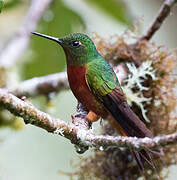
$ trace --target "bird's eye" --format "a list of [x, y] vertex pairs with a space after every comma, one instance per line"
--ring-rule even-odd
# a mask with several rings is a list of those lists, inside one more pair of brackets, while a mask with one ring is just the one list
[[73, 41], [72, 44], [73, 47], [78, 47], [82, 44], [78, 41]]

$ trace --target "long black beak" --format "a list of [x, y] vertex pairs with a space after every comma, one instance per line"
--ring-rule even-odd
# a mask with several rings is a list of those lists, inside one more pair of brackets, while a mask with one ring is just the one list
[[32, 34], [43, 37], [44, 38], [54, 41], [60, 44], [63, 42], [58, 38], [50, 36], [36, 32], [31, 32]]

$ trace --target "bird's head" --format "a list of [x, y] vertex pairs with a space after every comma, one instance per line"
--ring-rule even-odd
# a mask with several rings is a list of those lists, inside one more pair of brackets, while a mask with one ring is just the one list
[[93, 57], [97, 55], [98, 53], [93, 42], [87, 35], [80, 33], [69, 34], [62, 38], [58, 38], [50, 36], [35, 32], [32, 32], [32, 34], [40, 36], [54, 41], [61, 45], [65, 52], [67, 60], [67, 64], [70, 65], [82, 65], [87, 63], [93, 59]]

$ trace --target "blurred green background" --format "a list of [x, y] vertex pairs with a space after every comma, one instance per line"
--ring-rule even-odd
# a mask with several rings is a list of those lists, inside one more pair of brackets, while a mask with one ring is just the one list
[[[143, 19], [141, 23], [141, 33], [145, 31], [152, 22], [159, 10], [160, 6], [163, 1], [145, 0], [86, 0], [54, 0], [41, 19], [36, 31], [60, 37], [72, 32], [85, 32], [89, 34], [96, 32], [104, 37], [108, 37], [114, 34], [122, 34], [126, 29], [131, 27], [132, 23], [139, 18]], [[50, 134], [43, 130], [30, 125], [26, 125], [23, 129], [16, 131], [9, 128], [1, 127], [0, 136], [0, 179], [5, 180], [37, 180], [41, 179], [46, 180], [68, 180], [69, 178], [58, 173], [58, 169], [65, 172], [71, 172], [78, 168], [74, 165], [77, 160], [84, 155], [78, 155], [73, 146], [69, 141], [57, 135]], [[54, 43], [37, 37], [31, 37], [30, 45], [14, 67], [9, 70], [13, 83], [16, 84], [20, 81], [34, 77], [40, 76], [65, 70], [65, 59], [63, 50]], [[4, 6], [3, 10], [0, 16], [0, 49], [14, 36], [22, 22], [30, 4], [30, 0], [6, 0]], [[32, 98], [31, 100], [35, 106], [44, 111], [49, 113], [54, 116], [71, 121], [71, 116], [75, 111], [77, 102], [70, 91], [61, 93], [51, 100], [52, 106], [46, 106], [47, 100], [43, 97]], [[160, 45], [165, 45], [170, 48], [177, 48], [177, 38], [176, 34], [177, 28], [177, 8], [176, 6], [159, 31], [154, 35], [153, 40]], [[174, 180], [177, 175], [173, 165], [168, 179]]]

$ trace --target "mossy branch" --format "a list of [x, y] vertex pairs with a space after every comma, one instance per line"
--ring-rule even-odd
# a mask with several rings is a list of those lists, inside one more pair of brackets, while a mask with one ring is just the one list
[[[68, 139], [80, 149], [84, 147], [87, 149], [87, 147], [94, 147], [103, 150], [106, 148], [113, 146], [120, 147], [125, 147], [133, 149], [139, 150], [143, 148], [153, 148], [157, 146], [163, 146], [171, 144], [177, 144], [177, 133], [171, 134], [172, 135], [159, 136], [152, 139], [148, 138], [124, 137], [119, 136], [117, 137], [110, 136], [96, 135], [86, 128], [82, 128], [78, 125], [74, 125], [73, 123], [66, 122], [60, 119], [53, 118], [48, 114], [42, 112], [29, 103], [22, 100], [4, 90], [0, 89], [0, 106], [8, 110], [15, 115], [23, 118], [25, 123], [34, 125], [46, 130], [52, 133], [58, 134]], [[86, 121], [84, 116], [75, 116], [72, 118], [80, 118], [85, 121]], [[84, 114], [81, 112], [82, 115]], [[75, 121], [78, 122], [78, 120]], [[78, 151], [81, 152], [83, 151]]]

